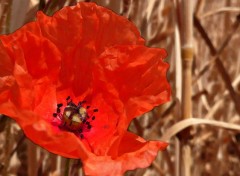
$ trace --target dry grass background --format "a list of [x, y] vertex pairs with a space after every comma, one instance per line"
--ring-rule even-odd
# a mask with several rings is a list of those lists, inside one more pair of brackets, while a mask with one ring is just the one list
[[[171, 66], [167, 75], [172, 87], [172, 98], [171, 102], [156, 108], [152, 111], [134, 120], [129, 129], [148, 139], [168, 140], [170, 145], [166, 151], [160, 153], [150, 167], [127, 172], [126, 176], [205, 176], [240, 176], [240, 72], [240, 0], [234, 0], [104, 0], [92, 0], [100, 5], [104, 6], [126, 17], [137, 25], [148, 46], [166, 48], [169, 54], [166, 60]], [[1, 116], [0, 121], [0, 175], [17, 175], [21, 176], [48, 175], [54, 176], [63, 175], [84, 175], [81, 169], [81, 162], [77, 160], [69, 160], [52, 154], [33, 144], [25, 138], [19, 126], [11, 119]], [[47, 14], [51, 14], [65, 5], [74, 4], [77, 0], [52, 0], [47, 2], [43, 0], [0, 0], [0, 32], [3, 34], [12, 32], [27, 22], [33, 20], [37, 9], [43, 9], [45, 2], [48, 8], [44, 10]]]

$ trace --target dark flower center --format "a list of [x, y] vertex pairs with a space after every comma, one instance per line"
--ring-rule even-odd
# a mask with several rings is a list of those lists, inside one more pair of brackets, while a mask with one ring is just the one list
[[63, 106], [63, 104], [61, 103], [57, 104], [57, 108], [55, 113], [53, 113], [53, 117], [54, 117], [53, 121], [56, 122], [56, 121], [59, 123], [53, 123], [56, 125], [62, 130], [64, 130], [72, 132], [81, 138], [85, 138], [84, 137], [83, 133], [89, 131], [92, 127], [91, 123], [94, 119], [95, 121], [95, 116], [93, 114], [99, 110], [97, 109], [93, 109], [88, 105], [86, 105], [86, 101], [81, 101], [77, 103], [79, 104], [75, 104], [70, 97], [69, 95], [66, 99], [67, 103], [67, 105], [64, 109], [62, 114], [61, 110]]

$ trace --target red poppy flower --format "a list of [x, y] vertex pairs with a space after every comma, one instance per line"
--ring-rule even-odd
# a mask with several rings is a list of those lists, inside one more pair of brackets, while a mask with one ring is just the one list
[[130, 122], [134, 118], [169, 100], [170, 94], [170, 87], [166, 79], [166, 72], [169, 65], [161, 60], [167, 56], [164, 49], [150, 48], [144, 47], [144, 41], [134, 25], [126, 19], [115, 14], [111, 11], [92, 3], [80, 3], [75, 6], [63, 8], [50, 17], [38, 12], [36, 21], [27, 24], [12, 34], [0, 36], [1, 41], [0, 48], [0, 113], [12, 117], [20, 125], [27, 137], [37, 144], [51, 152], [70, 158], [81, 158], [86, 175], [121, 175], [127, 170], [149, 166], [155, 157], [158, 151], [166, 148], [167, 144], [159, 141], [146, 141], [140, 137], [127, 131]]

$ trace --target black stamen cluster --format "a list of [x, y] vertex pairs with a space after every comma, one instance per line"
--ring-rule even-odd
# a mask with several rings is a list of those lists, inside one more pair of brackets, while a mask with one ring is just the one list
[[[70, 121], [69, 125], [64, 119], [64, 117], [66, 118], [66, 116], [64, 116], [61, 113], [61, 108], [63, 105], [64, 104], [60, 103], [58, 105], [57, 103], [57, 108], [55, 113], [53, 113], [53, 117], [57, 117], [61, 120], [62, 124], [58, 126], [60, 127], [58, 128], [65, 130], [70, 131], [74, 133], [82, 139], [84, 138], [83, 131], [83, 126], [81, 127], [77, 130], [73, 130], [71, 127], [73, 123], [73, 121]], [[70, 120], [72, 120], [74, 114], [78, 114], [79, 113], [79, 109], [87, 102], [85, 100], [78, 102], [77, 106], [72, 100], [70, 96], [69, 95], [66, 99], [67, 105], [64, 110], [64, 112], [66, 111], [70, 111], [71, 113], [69, 117], [67, 118]], [[91, 129], [92, 127], [89, 120], [90, 118], [89, 114], [87, 113], [85, 118], [81, 119], [82, 120], [81, 123], [85, 125], [87, 129]], [[92, 116], [91, 119], [91, 121], [95, 120], [95, 116]], [[98, 112], [98, 109], [93, 109], [93, 112]], [[88, 109], [90, 108], [89, 104], [87, 107], [86, 105], [86, 109]]]

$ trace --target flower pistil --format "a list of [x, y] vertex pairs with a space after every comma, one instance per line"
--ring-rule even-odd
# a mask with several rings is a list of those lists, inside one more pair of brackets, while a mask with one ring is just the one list
[[66, 99], [67, 104], [62, 113], [61, 111], [63, 104], [61, 103], [57, 104], [57, 108], [55, 113], [53, 113], [53, 124], [58, 126], [60, 128], [59, 129], [72, 132], [76, 135], [82, 139], [84, 138], [83, 132], [89, 132], [92, 127], [91, 122], [96, 119], [95, 118], [94, 113], [99, 111], [97, 110], [99, 109], [93, 109], [88, 105], [86, 105], [86, 101], [81, 101], [76, 104], [72, 101], [72, 100], [69, 95]]

